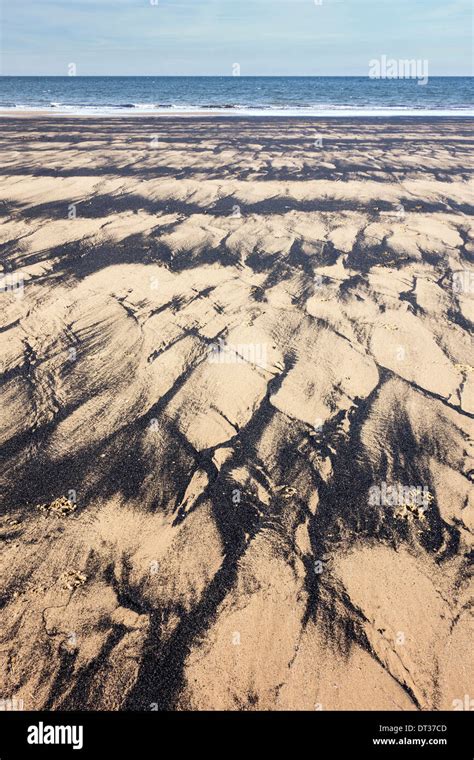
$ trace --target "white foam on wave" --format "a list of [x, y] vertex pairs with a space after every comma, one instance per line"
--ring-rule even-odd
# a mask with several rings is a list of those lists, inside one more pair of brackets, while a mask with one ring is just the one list
[[35, 112], [74, 115], [116, 116], [148, 114], [171, 114], [175, 115], [200, 114], [210, 116], [251, 116], [260, 117], [264, 116], [291, 117], [396, 117], [455, 117], [474, 118], [474, 109], [470, 107], [433, 109], [415, 109], [411, 107], [370, 107], [336, 106], [331, 105], [304, 107], [283, 107], [276, 106], [264, 107], [239, 105], [222, 107], [195, 105], [182, 105], [172, 104], [164, 106], [147, 103], [133, 103], [114, 106], [93, 105], [81, 106], [53, 102], [48, 106], [39, 107], [26, 104], [17, 104], [13, 106], [0, 106], [0, 111], [13, 111], [18, 110]]

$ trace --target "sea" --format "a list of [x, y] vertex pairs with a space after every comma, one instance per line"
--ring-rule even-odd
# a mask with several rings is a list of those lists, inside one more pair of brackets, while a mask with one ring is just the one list
[[473, 77], [430, 77], [426, 84], [414, 79], [371, 79], [367, 77], [250, 77], [242, 76], [210, 77], [132, 76], [128, 77], [32, 76], [19, 77], [1, 76], [0, 81], [0, 110], [24, 111], [31, 110], [52, 113], [85, 114], [119, 114], [165, 113], [172, 114], [203, 112], [222, 115], [327, 116], [474, 116]]

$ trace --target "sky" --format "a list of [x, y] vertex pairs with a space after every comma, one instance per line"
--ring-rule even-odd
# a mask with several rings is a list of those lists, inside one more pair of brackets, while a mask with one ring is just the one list
[[471, 0], [1, 0], [0, 73], [4, 75], [67, 75], [69, 63], [75, 63], [77, 75], [232, 75], [234, 64], [239, 63], [241, 75], [367, 75], [369, 60], [384, 55], [397, 59], [413, 58], [429, 60], [430, 75], [473, 75], [473, 13]]

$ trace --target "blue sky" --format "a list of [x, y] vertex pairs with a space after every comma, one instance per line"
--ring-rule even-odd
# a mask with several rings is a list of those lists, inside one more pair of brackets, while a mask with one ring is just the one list
[[1, 0], [3, 14], [1, 73], [9, 75], [66, 75], [68, 64], [74, 62], [80, 75], [231, 75], [233, 63], [240, 63], [242, 75], [367, 75], [369, 60], [385, 54], [390, 57], [428, 59], [430, 75], [472, 75], [472, 0], [322, 0], [322, 6], [312, 0], [159, 0], [156, 6], [150, 0]]

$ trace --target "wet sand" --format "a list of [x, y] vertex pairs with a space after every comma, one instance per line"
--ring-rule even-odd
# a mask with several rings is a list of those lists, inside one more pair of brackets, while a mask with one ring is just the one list
[[2, 414], [0, 678], [5, 698], [23, 700], [24, 709], [153, 710], [374, 710], [461, 709], [472, 690], [468, 565], [472, 555], [473, 393], [474, 247], [471, 122], [460, 119], [367, 119], [89, 118], [0, 117], [3, 164], [0, 176]]

